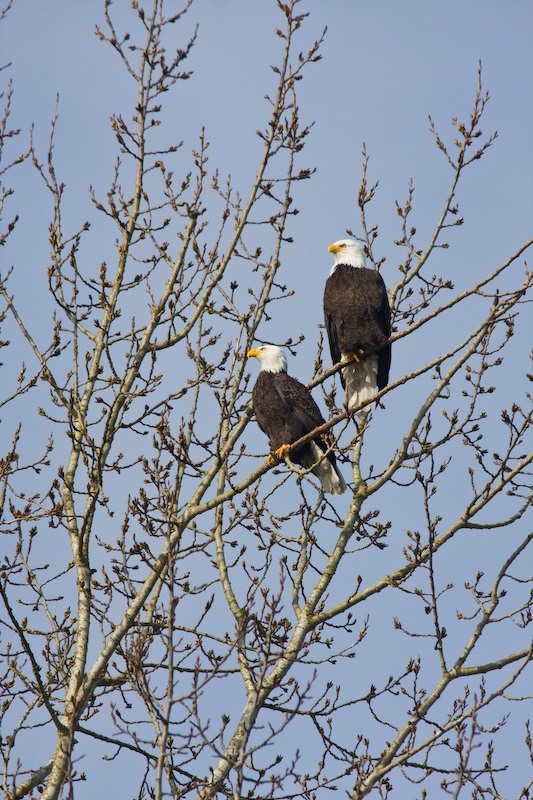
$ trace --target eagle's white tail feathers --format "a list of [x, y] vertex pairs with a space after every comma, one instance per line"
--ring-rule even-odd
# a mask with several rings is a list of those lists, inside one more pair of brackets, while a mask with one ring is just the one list
[[322, 450], [318, 446], [315, 442], [311, 441], [310, 445], [311, 453], [306, 456], [301, 457], [302, 466], [306, 469], [312, 468], [313, 473], [317, 476], [321, 483], [324, 492], [332, 494], [341, 494], [345, 491], [346, 487], [345, 481], [340, 473], [323, 454]]
[[[372, 397], [377, 392], [378, 354], [372, 354], [359, 363], [353, 363], [343, 368], [343, 375], [345, 380], [348, 399], [348, 407], [350, 408]], [[372, 409], [375, 404], [369, 404], [363, 409], [361, 413], [366, 413]]]

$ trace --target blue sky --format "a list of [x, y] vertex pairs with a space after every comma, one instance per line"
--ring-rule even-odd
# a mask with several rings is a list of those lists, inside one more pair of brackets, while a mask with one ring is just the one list
[[[369, 180], [380, 185], [369, 216], [381, 225], [376, 254], [387, 258], [382, 271], [387, 284], [393, 283], [402, 254], [394, 244], [400, 229], [394, 201], [404, 202], [411, 177], [415, 183], [414, 221], [423, 247], [440, 211], [452, 175], [429, 130], [428, 114], [447, 144], [455, 139], [452, 117], [467, 121], [476, 91], [478, 62], [483, 62], [483, 86], [491, 96], [481, 128], [486, 136], [498, 130], [498, 137], [483, 159], [467, 170], [457, 198], [466, 225], [449, 232], [450, 249], [437, 252], [431, 267], [448, 275], [461, 288], [493, 269], [533, 233], [533, 104], [530, 97], [533, 80], [533, 4], [528, 0], [493, 2], [483, 0], [376, 2], [304, 0], [299, 9], [311, 12], [296, 41], [303, 51], [328, 28], [320, 62], [310, 67], [298, 90], [301, 120], [315, 123], [302, 155], [301, 166], [317, 167], [315, 176], [295, 188], [295, 205], [300, 211], [290, 230], [295, 242], [283, 252], [285, 278], [296, 291], [286, 313], [275, 318], [264, 338], [307, 336], [298, 358], [290, 359], [289, 370], [303, 381], [308, 378], [322, 316], [322, 287], [331, 262], [326, 246], [344, 236], [345, 227], [361, 233], [357, 200], [364, 142], [370, 159]], [[67, 0], [16, 0], [0, 29], [0, 63], [12, 63], [0, 76], [13, 78], [12, 124], [23, 129], [13, 152], [25, 150], [31, 123], [40, 155], [44, 160], [56, 95], [60, 97], [55, 156], [59, 177], [66, 182], [65, 224], [73, 229], [92, 216], [88, 185], [103, 193], [110, 182], [115, 153], [108, 117], [131, 108], [135, 87], [123, 71], [116, 54], [94, 36], [94, 24], [103, 25], [103, 2], [72, 3]], [[199, 22], [199, 38], [186, 64], [195, 74], [169, 97], [164, 127], [185, 143], [179, 159], [186, 165], [203, 126], [210, 141], [210, 165], [245, 189], [255, 171], [262, 145], [254, 133], [269, 117], [264, 95], [275, 86], [270, 66], [279, 60], [281, 42], [272, 32], [281, 22], [275, 3], [264, 0], [195, 0], [182, 26], [176, 26], [176, 47], [181, 46]], [[16, 264], [11, 290], [24, 296], [35, 330], [49, 330], [49, 312], [43, 302], [48, 261], [47, 231], [51, 213], [50, 198], [28, 163], [13, 172], [9, 182], [17, 191], [12, 207], [22, 218], [2, 255], [1, 271]], [[418, 338], [419, 352], [405, 341], [395, 348], [391, 377], [396, 378], [421, 358], [440, 349], [440, 342]], [[404, 395], [382, 430], [392, 435], [396, 420], [409, 412], [417, 399]], [[109, 242], [97, 226], [87, 260], [104, 261]], [[119, 21], [130, 3], [116, 1], [111, 11]], [[87, 798], [94, 793], [95, 782], [87, 786]], [[523, 341], [529, 334], [524, 327], [518, 329]], [[513, 365], [505, 365], [512, 381]]]
[[[330, 263], [326, 245], [342, 236], [346, 226], [359, 233], [359, 215], [355, 201], [360, 179], [363, 142], [370, 157], [369, 178], [381, 184], [370, 211], [381, 230], [378, 253], [387, 257], [383, 275], [391, 284], [400, 255], [393, 243], [400, 230], [393, 203], [405, 200], [409, 178], [414, 179], [416, 224], [422, 238], [430, 232], [452, 174], [429, 132], [428, 113], [446, 142], [454, 140], [451, 117], [467, 120], [476, 86], [478, 61], [483, 61], [483, 84], [491, 97], [482, 127], [485, 134], [498, 130], [498, 138], [484, 159], [467, 171], [458, 197], [467, 225], [452, 232], [456, 249], [445, 254], [458, 281], [500, 260], [527, 235], [533, 212], [531, 192], [533, 113], [528, 91], [533, 75], [533, 58], [529, 44], [533, 14], [530, 2], [490, 3], [473, 1], [467, 3], [309, 2], [300, 7], [311, 14], [297, 42], [304, 50], [328, 26], [322, 61], [312, 66], [299, 86], [301, 119], [315, 124], [303, 154], [302, 164], [316, 167], [316, 176], [295, 189], [295, 202], [301, 213], [294, 223], [295, 244], [284, 253], [303, 295], [310, 285], [307, 278], [321, 280]], [[33, 122], [40, 152], [44, 158], [56, 93], [60, 98], [55, 154], [59, 176], [67, 185], [66, 223], [76, 224], [91, 214], [88, 185], [105, 192], [116, 153], [108, 119], [113, 111], [127, 111], [134, 85], [121, 69], [117, 55], [94, 36], [94, 23], [103, 24], [102, 8], [97, 2], [76, 5], [56, 0], [15, 4], [0, 29], [2, 61], [10, 61], [15, 93], [12, 119], [26, 133]], [[264, 96], [273, 85], [270, 66], [279, 54], [280, 41], [271, 30], [280, 23], [274, 2], [209, 2], [194, 3], [176, 37], [179, 46], [199, 22], [199, 37], [187, 65], [195, 74], [169, 98], [167, 122], [183, 142], [184, 165], [203, 125], [211, 143], [209, 163], [244, 187], [254, 171], [261, 145], [254, 133], [267, 117]], [[16, 185], [25, 209], [17, 232], [16, 251], [41, 276], [34, 260], [39, 259], [48, 219], [43, 204], [47, 195], [35, 173], [25, 168]], [[321, 292], [309, 292], [306, 300], [320, 317]], [[304, 325], [304, 334], [315, 337], [312, 328]], [[123, 11], [117, 3], [112, 8], [117, 17]]]

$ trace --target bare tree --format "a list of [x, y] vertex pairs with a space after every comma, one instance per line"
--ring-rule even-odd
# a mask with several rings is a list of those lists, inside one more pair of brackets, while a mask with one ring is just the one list
[[[413, 186], [395, 210], [401, 219], [399, 276], [386, 275], [394, 324], [393, 349], [418, 343], [419, 332], [447, 331], [431, 358], [378, 393], [389, 408], [347, 410], [343, 393], [335, 389], [336, 366], [325, 368], [320, 340], [311, 387], [322, 392], [342, 469], [350, 475], [348, 507], [324, 496], [310, 471], [267, 457], [265, 438], [255, 437], [246, 354], [254, 341], [265, 341], [265, 323], [281, 311], [289, 293], [281, 260], [290, 236], [296, 184], [313, 174], [300, 158], [309, 127], [300, 121], [296, 90], [309, 65], [319, 60], [320, 39], [304, 53], [294, 52], [293, 36], [305, 20], [297, 0], [280, 4], [282, 45], [257, 174], [245, 192], [209, 168], [203, 131], [186, 175], [173, 172], [179, 143], [153, 144], [164, 101], [189, 74], [183, 67], [196, 37], [168, 56], [166, 39], [189, 7], [166, 17], [163, 0], [132, 4], [136, 29], [131, 35], [116, 29], [110, 0], [105, 1], [105, 26], [96, 31], [137, 85], [131, 116], [113, 117], [118, 159], [105, 198], [91, 189], [95, 218], [104, 217], [113, 228], [107, 259], [95, 269], [80, 266], [91, 225], [64, 230], [63, 185], [52, 158], [57, 112], [44, 158], [32, 136], [28, 153], [9, 155], [18, 132], [9, 126], [11, 90], [6, 90], [1, 130], [3, 243], [16, 227], [17, 216], [8, 217], [17, 169], [36, 168], [49, 191], [51, 203], [49, 289], [54, 311], [47, 341], [33, 337], [31, 311], [10, 289], [9, 271], [1, 277], [2, 319], [13, 333], [11, 360], [24, 353], [17, 380], [2, 383], [1, 406], [12, 407], [28, 394], [32, 414], [14, 427], [1, 458], [2, 602], [2, 735], [3, 785], [6, 798], [74, 796], [77, 781], [91, 780], [76, 761], [99, 746], [113, 769], [128, 770], [139, 797], [314, 797], [322, 789], [340, 788], [353, 798], [384, 796], [407, 780], [422, 797], [439, 787], [456, 798], [463, 789], [476, 798], [500, 797], [499, 733], [529, 696], [532, 584], [526, 514], [532, 500], [532, 415], [528, 353], [512, 351], [518, 379], [508, 406], [495, 420], [495, 388], [533, 279], [520, 265], [530, 239], [467, 291], [456, 292], [449, 277], [433, 275], [431, 263], [446, 230], [462, 224], [457, 199], [461, 174], [493, 144], [478, 128], [487, 102], [480, 78], [470, 117], [449, 146], [433, 128], [437, 146], [449, 163], [451, 181], [431, 237], [421, 244], [413, 224]], [[358, 199], [365, 249], [377, 270], [377, 226], [368, 220], [375, 187], [368, 183], [366, 152]], [[374, 458], [379, 422], [405, 390], [412, 399], [409, 417], [398, 415], [395, 438]], [[44, 422], [49, 436], [42, 443], [32, 432], [34, 416]], [[525, 765], [532, 757], [528, 726], [521, 737]]]

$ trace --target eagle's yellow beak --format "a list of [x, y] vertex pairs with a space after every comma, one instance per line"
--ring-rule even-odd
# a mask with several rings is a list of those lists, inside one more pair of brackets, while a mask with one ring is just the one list
[[247, 354], [247, 358], [252, 357], [257, 357], [259, 354], [260, 353], [259, 349], [251, 349]]
[[328, 247], [328, 252], [335, 254], [336, 253], [340, 252], [341, 248], [337, 245], [333, 244]]

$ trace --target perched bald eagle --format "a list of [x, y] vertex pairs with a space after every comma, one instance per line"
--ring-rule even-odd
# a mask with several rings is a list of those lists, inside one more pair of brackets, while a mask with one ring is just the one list
[[[256, 356], [262, 368], [252, 391], [253, 408], [260, 428], [269, 437], [271, 450], [281, 459], [286, 447], [325, 422], [322, 415], [309, 390], [297, 380], [287, 375], [287, 362], [282, 348], [272, 345], [267, 345], [248, 351], [248, 357]], [[304, 445], [291, 455], [291, 460], [307, 469], [311, 468], [321, 483], [323, 491], [333, 494], [342, 494], [347, 486], [337, 468], [335, 456], [331, 450], [324, 456], [325, 452], [328, 448], [328, 437], [322, 434]]]
[[344, 367], [341, 372], [341, 381], [347, 392], [348, 406], [352, 407], [365, 400], [387, 385], [391, 358], [391, 348], [388, 340], [391, 332], [390, 309], [385, 285], [378, 271], [366, 268], [363, 248], [355, 240], [345, 239], [332, 244], [328, 249], [334, 256], [335, 262], [326, 283], [324, 295], [324, 313], [332, 360], [334, 364], [349, 356], [353, 356], [356, 361]]

